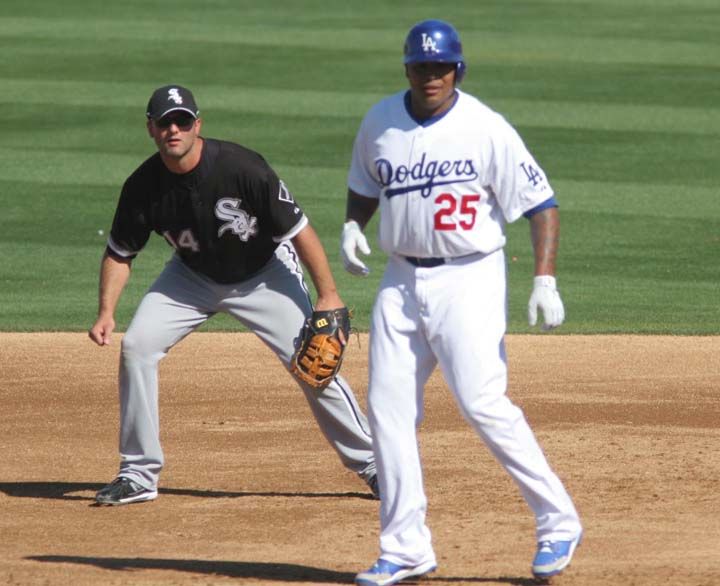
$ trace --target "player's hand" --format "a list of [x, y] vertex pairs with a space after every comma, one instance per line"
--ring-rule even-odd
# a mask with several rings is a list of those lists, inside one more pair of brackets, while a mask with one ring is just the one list
[[544, 317], [543, 330], [549, 330], [558, 327], [563, 323], [565, 315], [563, 303], [557, 290], [555, 277], [547, 275], [543, 275], [534, 277], [533, 290], [528, 305], [528, 320], [530, 326], [535, 326], [537, 322], [538, 307], [542, 312]]
[[100, 346], [109, 345], [111, 340], [111, 335], [115, 327], [115, 322], [112, 316], [108, 317], [100, 316], [88, 332], [90, 339]]
[[356, 221], [352, 220], [344, 223], [341, 238], [341, 253], [345, 270], [355, 275], [362, 276], [367, 276], [371, 270], [357, 257], [356, 248], [366, 255], [370, 255], [371, 251], [366, 238]]

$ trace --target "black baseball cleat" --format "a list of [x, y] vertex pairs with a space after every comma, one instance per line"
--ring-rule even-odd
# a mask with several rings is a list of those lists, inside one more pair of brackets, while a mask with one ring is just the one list
[[372, 492], [373, 496], [375, 500], [380, 500], [380, 493], [378, 481], [377, 474], [373, 474], [366, 482], [366, 483]]
[[106, 486], [97, 493], [95, 499], [98, 504], [111, 505], [120, 505], [153, 500], [159, 495], [156, 489], [148, 489], [125, 477], [118, 477], [111, 483]]

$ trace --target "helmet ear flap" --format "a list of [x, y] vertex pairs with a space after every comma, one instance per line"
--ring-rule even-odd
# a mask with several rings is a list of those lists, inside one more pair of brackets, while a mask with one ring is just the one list
[[460, 84], [464, 77], [466, 72], [466, 65], [463, 61], [456, 63], [455, 78], [455, 83]]

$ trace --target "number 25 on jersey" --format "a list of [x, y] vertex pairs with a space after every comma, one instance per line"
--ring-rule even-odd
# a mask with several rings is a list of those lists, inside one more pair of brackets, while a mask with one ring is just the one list
[[435, 230], [449, 231], [466, 230], [471, 230], [475, 224], [477, 212], [477, 205], [481, 198], [480, 194], [465, 195], [458, 197], [450, 193], [441, 193], [434, 201], [439, 207], [434, 216], [434, 226]]

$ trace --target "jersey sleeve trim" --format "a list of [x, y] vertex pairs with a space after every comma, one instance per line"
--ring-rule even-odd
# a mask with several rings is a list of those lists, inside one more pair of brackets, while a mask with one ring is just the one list
[[309, 222], [307, 216], [303, 215], [301, 219], [290, 230], [284, 234], [280, 236], [273, 237], [273, 242], [279, 243], [293, 238], [301, 231], [306, 227]]
[[112, 236], [108, 236], [107, 246], [108, 250], [113, 254], [118, 257], [126, 259], [131, 259], [135, 258], [140, 251], [130, 251], [120, 246], [113, 240]]
[[129, 261], [130, 261], [134, 260], [135, 256], [129, 257], [120, 256], [108, 246], [106, 246], [106, 254], [111, 257], [120, 262]]
[[523, 213], [524, 217], [529, 219], [536, 214], [546, 209], [559, 206], [555, 197], [551, 195], [551, 197], [540, 204], [529, 210]]

